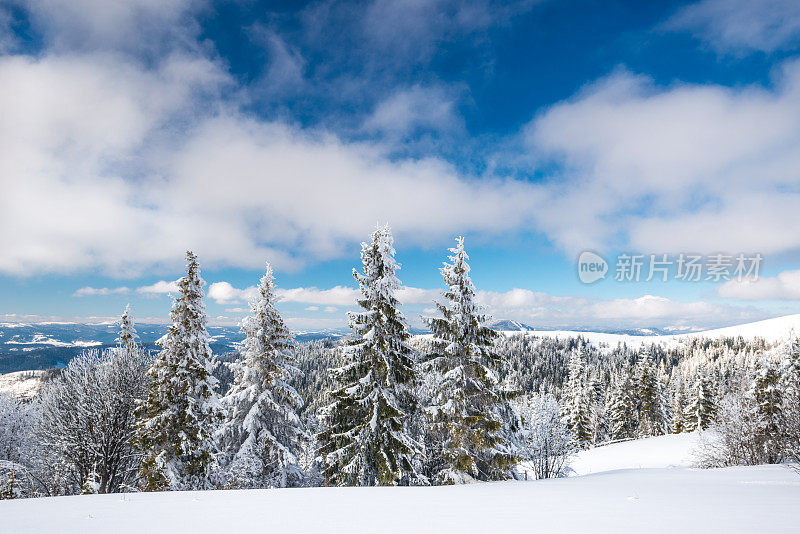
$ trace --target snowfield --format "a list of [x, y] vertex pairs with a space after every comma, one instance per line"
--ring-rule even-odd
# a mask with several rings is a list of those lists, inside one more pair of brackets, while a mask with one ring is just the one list
[[522, 532], [572, 533], [576, 532], [653, 533], [665, 532], [696, 533], [771, 533], [800, 531], [800, 475], [786, 466], [739, 467], [701, 471], [685, 467], [698, 434], [685, 434], [618, 443], [582, 452], [575, 463], [577, 473], [593, 473], [562, 479], [492, 483], [432, 488], [331, 488], [123, 494], [0, 501], [0, 531], [17, 534], [50, 532], [73, 533], [157, 534], [162, 533], [279, 532], [306, 533], [329, 532], [367, 533]]
[[27, 400], [34, 398], [39, 392], [44, 385], [43, 378], [45, 371], [37, 370], [39, 371], [22, 371], [4, 374], [0, 374], [0, 394], [7, 394], [18, 399]]
[[595, 447], [588, 450], [579, 452], [571, 465], [575, 475], [584, 475], [606, 471], [625, 469], [656, 468], [689, 467], [694, 464], [694, 451], [699, 447], [700, 433], [693, 432], [634, 440]]
[[505, 336], [524, 335], [565, 339], [581, 336], [588, 342], [596, 346], [604, 346], [612, 349], [620, 344], [626, 344], [631, 347], [637, 348], [643, 345], [658, 344], [668, 347], [672, 347], [695, 338], [703, 338], [716, 339], [728, 337], [741, 337], [745, 339], [764, 338], [767, 342], [778, 343], [787, 340], [793, 332], [800, 333], [800, 314], [794, 314], [760, 321], [716, 329], [687, 333], [664, 335], [640, 335], [618, 334], [564, 330], [502, 331]]
[[368, 533], [525, 532], [569, 533], [582, 532], [609, 532], [752, 533], [799, 532], [800, 477], [785, 466], [758, 466], [695, 471], [688, 468], [624, 470], [564, 479], [425, 488], [331, 488], [127, 494], [123, 495], [77, 496], [0, 502], [3, 532], [19, 534], [51, 532], [129, 534], [251, 532], [311, 533], [328, 532]]

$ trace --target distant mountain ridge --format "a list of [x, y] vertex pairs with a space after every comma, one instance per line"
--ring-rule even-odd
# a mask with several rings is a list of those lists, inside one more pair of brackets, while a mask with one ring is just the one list
[[[0, 323], [0, 374], [18, 371], [47, 369], [64, 365], [82, 350], [95, 348], [100, 349], [116, 345], [119, 326], [115, 324], [45, 323]], [[238, 327], [228, 326], [209, 326], [208, 330], [211, 337], [210, 345], [213, 352], [217, 354], [234, 351], [237, 343], [243, 340], [244, 336]], [[168, 325], [136, 324], [140, 342], [147, 348], [157, 349], [155, 342], [167, 332]], [[301, 331], [294, 334], [297, 342], [304, 342], [325, 339], [338, 339], [348, 334], [344, 330], [320, 330], [318, 331]]]
[[[82, 350], [108, 347], [116, 345], [118, 326], [113, 324], [41, 323], [0, 323], [0, 374], [21, 371], [46, 369], [64, 365]], [[770, 341], [785, 339], [792, 331], [800, 335], [800, 314], [717, 329], [677, 334], [666, 329], [652, 328], [606, 329], [572, 328], [568, 330], [537, 328], [518, 321], [507, 319], [498, 320], [490, 324], [491, 328], [509, 335], [523, 332], [527, 335], [558, 337], [582, 336], [589, 342], [613, 347], [620, 343], [639, 345], [646, 343], [677, 343], [693, 337], [762, 337]], [[210, 344], [213, 351], [218, 354], [232, 352], [244, 336], [236, 326], [209, 326], [208, 330], [212, 337]], [[336, 340], [350, 335], [350, 329], [334, 329], [296, 331], [295, 338], [299, 343], [318, 340]], [[141, 343], [148, 348], [156, 349], [155, 341], [166, 333], [168, 325], [138, 324], [137, 328]], [[426, 329], [413, 327], [408, 330], [413, 335], [422, 335], [431, 333]]]

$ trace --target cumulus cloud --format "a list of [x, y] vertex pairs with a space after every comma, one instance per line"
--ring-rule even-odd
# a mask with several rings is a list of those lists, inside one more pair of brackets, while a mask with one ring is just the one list
[[3, 177], [3, 194], [0, 198], [0, 224], [13, 230], [0, 234], [0, 244], [5, 251], [0, 260], [0, 272], [15, 274], [34, 274], [38, 272], [69, 272], [96, 266], [117, 277], [137, 272], [174, 254], [173, 266], [178, 264], [186, 246], [202, 236], [191, 237], [185, 220], [178, 218], [168, 221], [158, 215], [158, 192], [163, 178], [151, 173], [141, 163], [149, 152], [164, 150], [169, 143], [163, 136], [164, 120], [180, 120], [196, 113], [190, 104], [197, 95], [216, 87], [225, 77], [213, 64], [198, 58], [174, 57], [165, 60], [157, 70], [148, 70], [111, 56], [51, 56], [39, 59], [21, 56], [0, 56], [0, 173]]
[[153, 71], [109, 56], [51, 56], [41, 59], [8, 55], [0, 61], [0, 174], [10, 177], [0, 201], [0, 223], [15, 230], [0, 235], [0, 272], [15, 274], [76, 271], [97, 268], [112, 276], [131, 276], [155, 267], [167, 270], [179, 266], [186, 247], [195, 251], [205, 266], [258, 267], [268, 258], [279, 268], [292, 269], [309, 262], [336, 257], [366, 236], [377, 220], [390, 221], [399, 238], [409, 245], [429, 244], [461, 232], [496, 234], [525, 227], [539, 193], [529, 183], [505, 180], [476, 180], [462, 175], [442, 159], [392, 159], [370, 143], [347, 143], [336, 136], [245, 116], [217, 102], [212, 95], [229, 81], [214, 62], [175, 55]]
[[795, 185], [800, 182], [800, 106], [800, 64], [785, 63], [770, 87], [752, 86], [733, 88], [710, 85], [677, 84], [664, 88], [656, 87], [649, 78], [622, 71], [589, 86], [572, 99], [551, 107], [530, 123], [525, 131], [529, 149], [539, 164], [556, 162], [563, 167], [559, 180], [547, 184], [550, 201], [538, 210], [540, 224], [559, 245], [573, 253], [586, 248], [630, 247], [636, 250], [659, 252], [696, 251], [709, 254], [716, 251], [778, 253], [800, 248], [800, 214], [790, 207], [800, 201]]
[[147, 296], [154, 296], [168, 294], [177, 294], [181, 292], [177, 281], [164, 281], [162, 280], [150, 285], [139, 287], [136, 289], [137, 293]]
[[130, 293], [130, 288], [122, 286], [123, 287], [109, 288], [97, 288], [86, 286], [76, 290], [72, 295], [74, 297], [100, 296], [117, 295]]
[[717, 290], [718, 297], [742, 300], [800, 300], [800, 270], [783, 271], [774, 277], [760, 277], [754, 280], [750, 279], [740, 280], [730, 280], [721, 285]]
[[794, 0], [702, 0], [682, 8], [662, 26], [666, 29], [691, 32], [718, 52], [740, 54], [754, 51], [771, 52], [796, 45], [800, 42], [800, 3]]
[[245, 289], [237, 289], [227, 282], [217, 282], [211, 284], [208, 289], [207, 294], [208, 298], [215, 300], [218, 304], [230, 304], [236, 302], [246, 302], [251, 300], [258, 295], [258, 290], [254, 285]]

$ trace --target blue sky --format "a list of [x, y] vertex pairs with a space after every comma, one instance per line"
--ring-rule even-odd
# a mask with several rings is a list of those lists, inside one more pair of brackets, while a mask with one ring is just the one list
[[[289, 325], [297, 329], [343, 326], [352, 303], [359, 245], [379, 222], [392, 225], [406, 291], [400, 296], [412, 325], [429, 309], [442, 284], [437, 271], [456, 235], [465, 235], [480, 298], [494, 317], [517, 319], [538, 327], [620, 327], [705, 328], [796, 312], [800, 289], [800, 7], [796, 1], [703, 0], [691, 2], [421, 0], [349, 2], [188, 1], [0, 0], [0, 251], [0, 321], [108, 320], [130, 303], [139, 322], [166, 321], [171, 283], [181, 275], [187, 247], [199, 254], [209, 286], [208, 310], [215, 323], [236, 324], [267, 260], [275, 268]], [[758, 281], [679, 281], [613, 281], [616, 257], [621, 254], [763, 255]], [[578, 279], [576, 259], [582, 250], [596, 251], [610, 262], [611, 275], [589, 286]]]

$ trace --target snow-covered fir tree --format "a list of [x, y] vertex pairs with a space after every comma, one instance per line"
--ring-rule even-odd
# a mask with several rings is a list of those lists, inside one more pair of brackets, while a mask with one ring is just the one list
[[98, 494], [100, 489], [100, 477], [94, 468], [92, 469], [87, 476], [83, 486], [81, 490], [81, 494], [84, 495]]
[[509, 477], [509, 470], [516, 460], [510, 445], [503, 437], [504, 414], [507, 410], [508, 396], [500, 387], [498, 373], [503, 364], [502, 358], [494, 349], [494, 342], [499, 334], [485, 325], [486, 318], [475, 300], [475, 289], [471, 280], [463, 238], [458, 237], [449, 260], [440, 270], [447, 288], [443, 294], [448, 303], [435, 303], [443, 317], [426, 319], [433, 334], [432, 351], [426, 359], [425, 367], [441, 375], [441, 379], [435, 386], [428, 412], [432, 418], [431, 432], [440, 435], [443, 468], [437, 475], [440, 483], [461, 483], [473, 480], [497, 480]]
[[570, 355], [568, 379], [564, 390], [563, 417], [568, 428], [571, 432], [576, 445], [580, 448], [586, 448], [592, 441], [593, 436], [591, 423], [592, 409], [592, 398], [593, 392], [586, 371], [583, 349], [579, 348], [572, 350]]
[[138, 344], [137, 343], [138, 335], [132, 321], [130, 310], [130, 305], [127, 305], [121, 318], [119, 324], [120, 328], [118, 340], [118, 347], [121, 352], [134, 353], [138, 350]]
[[783, 406], [784, 431], [786, 444], [785, 449], [786, 455], [794, 462], [800, 464], [800, 338], [793, 335], [785, 351], [782, 366]]
[[333, 402], [324, 409], [325, 429], [319, 434], [320, 452], [325, 458], [324, 476], [331, 484], [367, 486], [417, 483], [412, 459], [420, 448], [410, 432], [410, 417], [415, 409], [414, 388], [417, 378], [413, 350], [408, 344], [410, 337], [405, 318], [399, 309], [399, 302], [395, 296], [401, 284], [395, 273], [400, 268], [394, 257], [393, 237], [388, 225], [376, 229], [370, 242], [362, 243], [363, 272], [352, 271], [359, 284], [362, 297], [358, 302], [363, 312], [349, 312], [349, 323], [358, 338], [347, 350], [347, 363], [333, 372], [342, 387], [332, 393]]
[[634, 437], [636, 429], [638, 426], [637, 419], [636, 406], [632, 394], [631, 381], [625, 373], [618, 373], [614, 376], [607, 402], [607, 414], [609, 429], [609, 433], [612, 440], [618, 440]]
[[650, 350], [641, 350], [635, 367], [633, 384], [637, 406], [639, 426], [638, 433], [642, 436], [652, 436], [659, 435], [664, 433], [663, 401], [661, 387], [655, 365]]
[[782, 443], [784, 439], [783, 386], [778, 363], [769, 358], [763, 358], [756, 369], [755, 375], [749, 395], [755, 402], [759, 437], [766, 456], [766, 463], [775, 463], [779, 461], [782, 453]]
[[215, 486], [215, 449], [214, 433], [223, 416], [216, 391], [217, 380], [212, 374], [212, 354], [209, 345], [209, 335], [206, 329], [207, 317], [203, 300], [205, 283], [201, 276], [196, 256], [189, 250], [186, 255], [188, 273], [178, 281], [180, 296], [176, 298], [171, 313], [172, 322], [167, 334], [157, 342], [163, 348], [148, 373], [151, 382], [146, 400], [136, 409], [139, 419], [137, 427], [136, 446], [145, 453], [140, 472], [145, 490], [209, 489]]
[[241, 359], [230, 365], [234, 373], [234, 383], [221, 401], [227, 417], [217, 434], [221, 451], [220, 459], [228, 487], [246, 488], [257, 487], [282, 487], [299, 485], [303, 477], [298, 456], [306, 436], [304, 426], [296, 412], [304, 404], [291, 382], [300, 372], [296, 365], [292, 335], [275, 306], [274, 275], [269, 263], [260, 281], [257, 297], [250, 302], [251, 314], [242, 321], [241, 328], [247, 338], [240, 344]]
[[684, 412], [686, 408], [687, 401], [686, 394], [686, 388], [682, 374], [677, 367], [673, 373], [670, 383], [672, 402], [672, 414], [670, 426], [670, 432], [675, 434], [685, 432]]
[[707, 375], [702, 369], [698, 369], [694, 382], [689, 390], [687, 403], [684, 409], [684, 413], [683, 417], [685, 430], [689, 432], [701, 429], [706, 430], [711, 424], [715, 416], [717, 409], [714, 392], [713, 385]]

